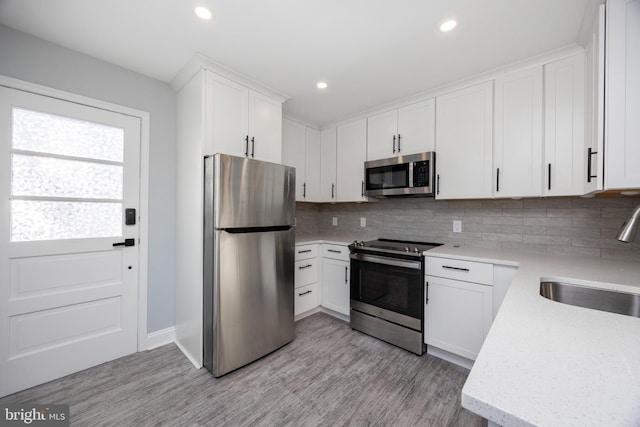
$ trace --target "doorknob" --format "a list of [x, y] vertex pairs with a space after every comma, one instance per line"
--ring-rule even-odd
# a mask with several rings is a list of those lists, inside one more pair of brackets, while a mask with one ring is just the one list
[[114, 247], [119, 246], [123, 246], [127, 247], [131, 246], [135, 246], [135, 239], [133, 238], [128, 238], [130, 239], [125, 239], [125, 241], [123, 242], [113, 243], [113, 245]]

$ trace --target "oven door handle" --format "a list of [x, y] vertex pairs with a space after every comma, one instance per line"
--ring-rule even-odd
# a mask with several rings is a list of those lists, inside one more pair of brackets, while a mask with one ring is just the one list
[[423, 264], [419, 261], [413, 261], [370, 255], [355, 253], [357, 254], [350, 254], [350, 258], [358, 261], [362, 261], [388, 265], [412, 269], [421, 270]]

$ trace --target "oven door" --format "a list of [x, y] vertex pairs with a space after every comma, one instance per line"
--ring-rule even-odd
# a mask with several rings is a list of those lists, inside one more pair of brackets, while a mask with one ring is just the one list
[[351, 255], [351, 265], [350, 290], [351, 308], [419, 331], [422, 331], [423, 307], [423, 280], [424, 273], [421, 260], [412, 260], [383, 256], [356, 253]]

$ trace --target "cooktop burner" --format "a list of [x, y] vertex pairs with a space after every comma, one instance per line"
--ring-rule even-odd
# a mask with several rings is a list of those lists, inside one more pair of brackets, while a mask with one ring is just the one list
[[366, 241], [354, 241], [349, 247], [352, 252], [364, 252], [368, 251], [393, 254], [403, 254], [422, 255], [422, 252], [442, 245], [441, 243], [437, 243], [413, 241], [408, 241], [388, 239], [376, 239], [378, 240]]

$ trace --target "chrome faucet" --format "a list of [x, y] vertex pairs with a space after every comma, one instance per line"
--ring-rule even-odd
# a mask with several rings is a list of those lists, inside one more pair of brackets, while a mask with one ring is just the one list
[[623, 242], [628, 243], [634, 239], [639, 221], [640, 221], [640, 206], [637, 206], [632, 215], [628, 220], [624, 222], [617, 235], [617, 239]]

